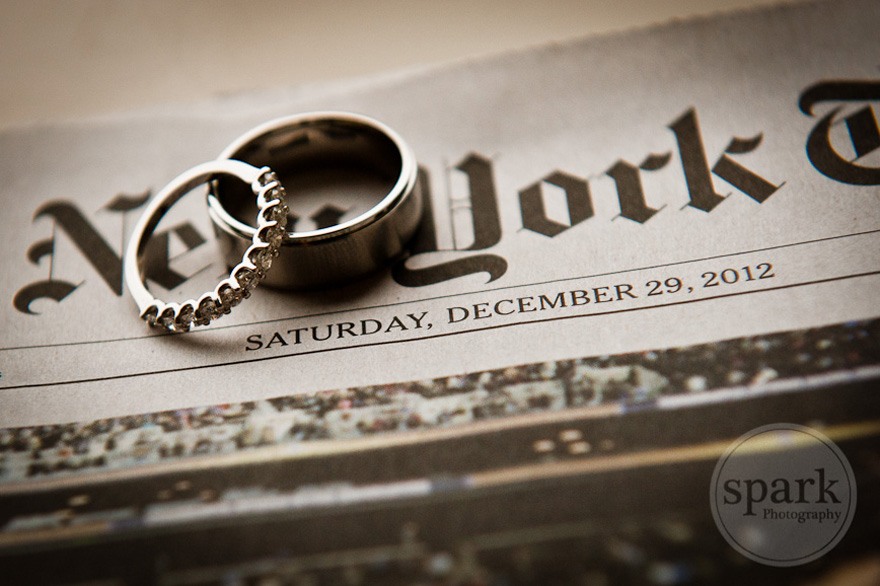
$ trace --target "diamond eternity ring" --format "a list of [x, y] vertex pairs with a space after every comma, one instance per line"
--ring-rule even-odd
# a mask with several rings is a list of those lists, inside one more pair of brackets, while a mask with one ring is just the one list
[[[223, 159], [197, 165], [175, 178], [150, 202], [136, 225], [125, 254], [124, 263], [125, 282], [140, 311], [140, 317], [150, 325], [176, 331], [188, 331], [192, 325], [205, 325], [227, 313], [243, 299], [248, 297], [251, 291], [263, 278], [277, 255], [286, 231], [288, 210], [284, 190], [269, 167], [258, 168], [237, 160]], [[197, 186], [221, 176], [231, 176], [249, 185], [256, 197], [258, 210], [255, 229], [240, 261], [230, 270], [229, 277], [223, 280], [211, 291], [194, 300], [166, 303], [155, 298], [145, 287], [144, 258], [150, 237], [165, 214], [183, 196]]]

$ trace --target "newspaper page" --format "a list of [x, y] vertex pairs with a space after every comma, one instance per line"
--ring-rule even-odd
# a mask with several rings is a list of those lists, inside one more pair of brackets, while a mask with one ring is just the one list
[[[2, 223], [6, 251], [0, 272], [0, 573], [3, 584], [347, 584], [876, 583], [880, 565], [880, 400], [880, 135], [879, 4], [869, 0], [790, 5], [687, 22], [314, 91], [279, 92], [0, 134]], [[407, 256], [370, 278], [335, 289], [304, 293], [262, 287], [221, 321], [183, 334], [148, 329], [123, 285], [122, 250], [145, 203], [179, 172], [215, 157], [243, 131], [275, 117], [314, 109], [367, 113], [398, 131], [415, 151], [429, 207]], [[773, 423], [820, 431], [844, 453], [854, 479], [846, 531], [815, 561], [780, 569], [745, 558], [726, 540], [709, 503], [713, 470], [736, 437]], [[148, 286], [159, 297], [179, 300], [208, 289], [225, 270], [200, 190], [195, 190], [170, 211], [151, 242]], [[368, 191], [318, 188], [309, 196], [289, 187], [297, 231], [359, 214]], [[751, 479], [748, 503], [793, 499], [788, 493], [758, 494]], [[818, 484], [831, 503], [840, 488], [819, 477]]]

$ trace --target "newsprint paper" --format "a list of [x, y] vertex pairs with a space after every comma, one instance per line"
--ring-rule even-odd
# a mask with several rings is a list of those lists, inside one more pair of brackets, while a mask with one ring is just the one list
[[[0, 277], [0, 582], [4, 584], [167, 585], [768, 583], [779, 584], [873, 584], [880, 581], [880, 74], [880, 5], [874, 0], [798, 4], [690, 22], [348, 84], [270, 93], [60, 125], [10, 130], [0, 135], [3, 254]], [[271, 118], [311, 110], [353, 110], [379, 119], [404, 136], [418, 157], [421, 184], [430, 205], [407, 255], [376, 275], [340, 288], [307, 293], [260, 288], [226, 318], [184, 334], [149, 329], [123, 285], [121, 254], [145, 202], [181, 171], [215, 157], [240, 133]], [[725, 499], [747, 498], [757, 521], [742, 548], [759, 547], [786, 519], [773, 506], [806, 502], [812, 486], [830, 507], [847, 497], [846, 524], [829, 511], [822, 528], [838, 523], [834, 545], [807, 563], [756, 562], [731, 545], [709, 492], [716, 464], [735, 439], [764, 425], [802, 426], [828, 438], [851, 468], [849, 493], [814, 465], [818, 478], [727, 481]], [[173, 208], [150, 243], [148, 285], [159, 298], [178, 301], [212, 288], [224, 267], [200, 187]], [[337, 177], [287, 189], [298, 231], [338, 222], [369, 208], [370, 185]], [[803, 516], [791, 522], [791, 543], [806, 526]]]

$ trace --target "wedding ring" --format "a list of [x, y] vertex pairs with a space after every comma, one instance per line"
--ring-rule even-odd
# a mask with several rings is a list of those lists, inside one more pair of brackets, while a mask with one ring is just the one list
[[[244, 298], [249, 297], [251, 290], [262, 280], [277, 254], [285, 233], [288, 212], [283, 189], [274, 173], [267, 167], [258, 168], [236, 160], [218, 160], [195, 166], [171, 181], [148, 205], [135, 227], [124, 257], [125, 282], [140, 311], [140, 317], [150, 325], [178, 331], [188, 331], [191, 325], [205, 325], [227, 313]], [[223, 280], [210, 292], [203, 294], [198, 300], [190, 299], [180, 303], [165, 303], [155, 298], [146, 288], [144, 272], [144, 257], [148, 242], [161, 219], [178, 200], [198, 185], [222, 176], [234, 177], [248, 185], [256, 198], [258, 210], [256, 225], [250, 243], [244, 247], [240, 259], [230, 272], [229, 277]]]
[[[297, 212], [296, 197], [302, 192], [303, 176], [318, 169], [330, 169], [324, 176], [334, 178], [353, 170], [374, 174], [383, 180], [379, 193], [385, 194], [373, 207], [351, 219], [309, 231], [289, 231], [285, 237], [274, 269], [264, 282], [269, 285], [296, 290], [313, 289], [345, 283], [381, 269], [401, 255], [418, 226], [422, 213], [422, 197], [417, 178], [417, 163], [409, 147], [392, 129], [366, 116], [337, 112], [318, 112], [279, 118], [257, 127], [238, 138], [220, 154], [219, 159], [236, 159], [258, 166], [268, 166], [275, 170], [293, 198], [292, 209]], [[226, 262], [231, 266], [242, 253], [255, 232], [255, 227], [244, 219], [251, 216], [246, 195], [241, 187], [233, 182], [221, 179], [213, 183], [207, 197], [209, 215], [214, 224]]]

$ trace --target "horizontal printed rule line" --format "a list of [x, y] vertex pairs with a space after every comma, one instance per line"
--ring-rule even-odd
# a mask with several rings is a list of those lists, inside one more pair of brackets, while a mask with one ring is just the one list
[[89, 378], [6, 386], [0, 386], [0, 391], [108, 381], [221, 367], [248, 364], [277, 359], [312, 355], [328, 352], [341, 351], [423, 341], [461, 335], [478, 333], [505, 328], [539, 324], [565, 320], [597, 317], [678, 306], [760, 293], [770, 292], [880, 275], [880, 270], [802, 282], [741, 291], [673, 302], [582, 314], [558, 316], [522, 321], [427, 335], [401, 340], [391, 340], [280, 354], [255, 358], [201, 365]]
[[355, 308], [348, 308], [330, 311], [271, 319], [231, 325], [213, 325], [208, 329], [198, 329], [182, 333], [156, 333], [145, 335], [107, 339], [4, 347], [0, 348], [0, 352], [6, 351], [27, 350], [110, 343], [137, 341], [174, 335], [194, 336], [229, 329], [248, 327], [335, 315], [355, 311], [367, 311], [479, 294], [487, 294], [495, 292], [612, 276], [697, 263], [819, 243], [824, 242], [880, 233], [880, 229], [834, 236], [731, 253], [703, 257], [699, 258], [582, 276], [568, 277], [539, 282], [505, 286], [423, 298], [413, 300]]

